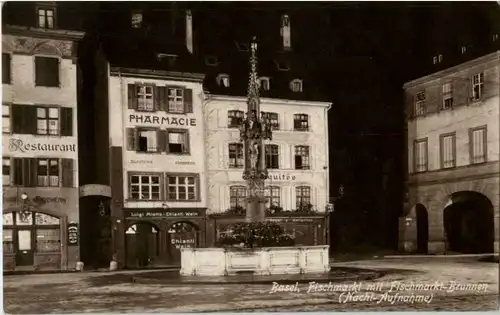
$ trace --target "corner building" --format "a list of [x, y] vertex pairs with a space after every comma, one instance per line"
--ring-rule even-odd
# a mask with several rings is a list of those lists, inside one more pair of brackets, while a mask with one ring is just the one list
[[499, 222], [499, 178], [500, 174], [499, 161], [499, 130], [500, 54], [495, 52], [404, 84], [406, 96], [408, 151], [408, 202], [404, 216], [400, 218], [400, 248], [406, 251], [427, 252], [440, 252], [485, 253], [498, 252]]
[[[3, 6], [4, 22], [13, 24], [3, 24], [2, 45], [2, 124], [3, 226], [3, 267], [5, 271], [61, 270], [74, 269], [80, 259], [78, 185], [77, 106], [77, 84], [76, 44], [85, 34], [74, 30], [63, 30], [64, 23], [55, 24], [56, 12], [64, 14], [64, 7], [57, 11], [55, 4], [10, 4]], [[28, 25], [17, 24], [10, 14], [16, 11], [18, 17], [24, 8], [40, 15]]]

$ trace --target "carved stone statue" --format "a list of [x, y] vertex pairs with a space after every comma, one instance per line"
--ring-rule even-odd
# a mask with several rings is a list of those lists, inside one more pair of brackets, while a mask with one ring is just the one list
[[250, 144], [249, 148], [249, 152], [250, 164], [251, 168], [255, 169], [255, 170], [259, 169], [260, 149], [259, 145], [257, 141], [252, 141]]

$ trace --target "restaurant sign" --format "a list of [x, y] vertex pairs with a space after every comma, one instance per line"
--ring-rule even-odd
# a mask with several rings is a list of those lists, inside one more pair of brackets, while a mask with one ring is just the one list
[[39, 143], [37, 140], [37, 143], [26, 142], [20, 139], [11, 138], [9, 142], [8, 148], [10, 152], [20, 152], [24, 153], [29, 151], [46, 152], [77, 152], [76, 144], [61, 144]]

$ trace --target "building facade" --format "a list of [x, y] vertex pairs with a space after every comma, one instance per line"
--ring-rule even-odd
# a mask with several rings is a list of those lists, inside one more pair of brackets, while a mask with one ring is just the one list
[[404, 217], [400, 218], [400, 247], [406, 251], [435, 252], [453, 251], [470, 253], [498, 251], [499, 223], [499, 135], [500, 53], [496, 52], [404, 84], [406, 96], [408, 155], [408, 206]]
[[[261, 109], [272, 124], [273, 139], [265, 142], [265, 160], [269, 173], [265, 193], [268, 198], [267, 208], [274, 212], [289, 211], [306, 212], [311, 209], [320, 217], [327, 214], [329, 184], [328, 171], [328, 129], [327, 112], [330, 107], [329, 103], [306, 101], [298, 101], [268, 98], [261, 98]], [[244, 164], [243, 145], [239, 140], [240, 134], [239, 129], [247, 106], [245, 97], [210, 95], [204, 107], [204, 116], [206, 132], [206, 154], [208, 189], [208, 207], [213, 214], [228, 212], [238, 213], [238, 209], [246, 209], [246, 183], [242, 177]], [[324, 233], [324, 228], [317, 230], [304, 222], [318, 222], [311, 220], [296, 220], [293, 228], [297, 241], [309, 245], [318, 243], [318, 236], [313, 240], [313, 235]], [[319, 224], [324, 226], [324, 221], [320, 220]], [[307, 233], [308, 229], [313, 229], [312, 233]]]
[[54, 23], [56, 8], [49, 6], [37, 7], [38, 17], [36, 27], [4, 25], [2, 37], [2, 98], [3, 116], [2, 124], [3, 134], [3, 252], [4, 270], [41, 270], [48, 269], [63, 270], [75, 268], [80, 259], [78, 186], [77, 105], [77, 87], [76, 42], [85, 35], [80, 32], [57, 29]]

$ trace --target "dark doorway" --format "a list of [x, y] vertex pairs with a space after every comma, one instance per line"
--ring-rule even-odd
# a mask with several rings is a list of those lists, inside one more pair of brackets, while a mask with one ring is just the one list
[[428, 213], [426, 208], [421, 204], [417, 204], [416, 206], [417, 232], [417, 253], [421, 253], [423, 254], [428, 252], [429, 229], [428, 228]]
[[159, 239], [157, 227], [150, 223], [137, 223], [130, 226], [125, 233], [126, 235], [126, 245], [127, 267], [132, 268], [144, 268], [152, 265], [158, 256], [158, 252]]
[[449, 251], [465, 253], [492, 253], [494, 248], [494, 220], [493, 207], [489, 199], [480, 193], [467, 191], [452, 194], [451, 199], [452, 203], [444, 209], [444, 226], [447, 238]]
[[168, 242], [169, 260], [171, 264], [176, 265], [180, 265], [181, 259], [181, 248], [198, 247], [198, 228], [193, 224], [189, 222], [176, 222], [169, 228], [168, 233]]

